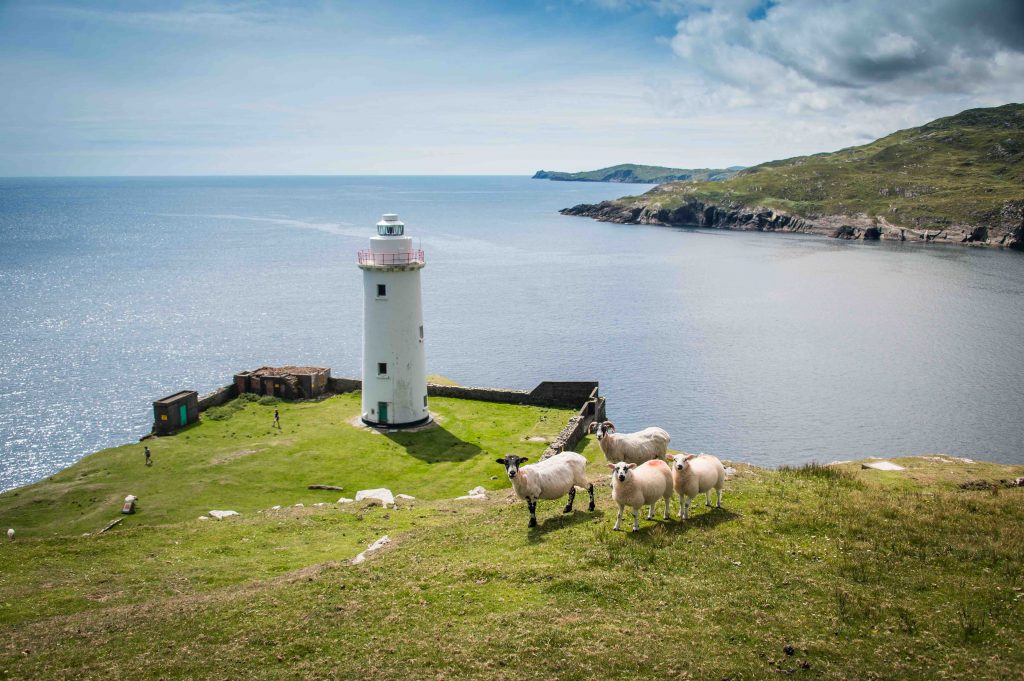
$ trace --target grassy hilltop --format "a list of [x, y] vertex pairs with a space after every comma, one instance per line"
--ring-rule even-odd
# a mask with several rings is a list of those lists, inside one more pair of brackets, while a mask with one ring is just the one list
[[657, 187], [646, 194], [593, 205], [583, 204], [562, 212], [618, 222], [684, 224], [723, 228], [814, 232], [839, 237], [959, 242], [1024, 247], [1024, 104], [1010, 104], [1000, 107], [970, 110], [917, 127], [900, 131], [866, 145], [765, 163], [742, 170], [724, 182], [673, 182]]
[[[724, 510], [697, 509], [689, 522], [642, 521], [639, 533], [611, 532], [614, 513], [600, 452], [590, 439], [582, 446], [598, 486], [598, 511], [562, 515], [558, 502], [540, 502], [539, 527], [528, 531], [525, 506], [514, 501], [494, 457], [508, 450], [535, 457], [562, 426], [569, 412], [434, 398], [440, 428], [388, 437], [347, 425], [359, 412], [358, 394], [312, 402], [281, 405], [283, 431], [270, 429], [272, 406], [241, 402], [173, 437], [151, 440], [155, 465], [145, 469], [139, 444], [102, 451], [46, 481], [0, 495], [0, 527], [18, 527], [17, 540], [0, 544], [0, 678], [500, 678], [725, 678], [1004, 678], [1018, 675], [1024, 660], [1024, 488], [1001, 488], [996, 480], [1024, 475], [1024, 467], [975, 464], [941, 457], [905, 459], [906, 472], [861, 471], [857, 464], [772, 471], [743, 466], [726, 488]], [[312, 507], [378, 484], [419, 497], [392, 510], [355, 504]], [[140, 495], [140, 512], [103, 535], [94, 532], [116, 514], [126, 493]], [[395, 542], [359, 566], [347, 561], [385, 533]], [[493, 490], [488, 501], [451, 501], [477, 483]], [[238, 510], [243, 515], [220, 522], [195, 518], [211, 508]], [[313, 483], [344, 485], [344, 492], [308, 491]]]
[[630, 164], [622, 164], [600, 169], [573, 173], [541, 170], [534, 174], [533, 179], [545, 179], [561, 181], [611, 182], [626, 183], [660, 183], [683, 180], [704, 181], [720, 181], [735, 175], [739, 167], [732, 167], [724, 169], [686, 169]]

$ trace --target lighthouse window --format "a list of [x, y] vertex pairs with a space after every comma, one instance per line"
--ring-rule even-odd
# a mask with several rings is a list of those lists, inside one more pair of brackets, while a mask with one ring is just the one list
[[421, 341], [424, 337], [424, 329], [423, 325], [419, 325], [419, 337]]
[[377, 284], [377, 297], [386, 297], [386, 284]]
[[387, 371], [387, 363], [382, 362], [378, 364], [378, 376], [386, 376], [388, 372]]
[[427, 407], [427, 395], [424, 395], [423, 400], [423, 406], [426, 407]]

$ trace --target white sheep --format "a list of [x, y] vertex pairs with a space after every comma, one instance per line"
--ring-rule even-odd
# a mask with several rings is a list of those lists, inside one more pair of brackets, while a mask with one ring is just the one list
[[588, 429], [588, 433], [596, 433], [599, 444], [608, 462], [613, 463], [622, 462], [640, 464], [650, 460], [661, 460], [666, 454], [671, 437], [663, 428], [651, 427], [637, 432], [622, 434], [615, 432], [615, 425], [609, 421], [591, 423]]
[[710, 489], [716, 489], [717, 508], [721, 508], [722, 491], [725, 479], [725, 468], [717, 457], [703, 453], [698, 456], [691, 454], [682, 454], [665, 457], [672, 465], [673, 487], [680, 497], [680, 518], [684, 520], [688, 519], [688, 511], [692, 499], [702, 492], [706, 495], [706, 506], [711, 506]]
[[530, 518], [528, 528], [536, 527], [536, 503], [538, 499], [558, 499], [568, 494], [568, 501], [563, 512], [568, 513], [572, 512], [577, 487], [588, 490], [589, 496], [589, 511], [595, 511], [594, 486], [587, 480], [586, 473], [587, 460], [582, 455], [572, 452], [562, 452], [536, 463], [520, 467], [528, 458], [510, 454], [496, 461], [504, 466], [516, 494], [527, 502]]
[[670, 519], [669, 506], [673, 493], [672, 475], [668, 465], [659, 458], [640, 464], [621, 462], [607, 464], [612, 470], [612, 497], [619, 507], [613, 530], [619, 530], [625, 505], [633, 508], [633, 532], [639, 529], [639, 513], [643, 505], [650, 504], [647, 520], [653, 519], [656, 502], [660, 499], [664, 500], [664, 519]]
[[12, 527], [7, 530], [7, 536], [10, 541], [13, 541], [15, 537], [15, 531]]

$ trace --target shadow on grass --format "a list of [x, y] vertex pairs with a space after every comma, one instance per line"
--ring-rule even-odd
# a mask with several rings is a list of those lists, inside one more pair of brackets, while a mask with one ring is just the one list
[[[632, 532], [632, 518], [628, 512], [623, 516], [622, 529], [627, 531], [631, 535], [641, 537], [659, 527], [663, 527], [664, 531], [676, 534], [685, 532], [694, 529], [710, 529], [722, 523], [738, 519], [740, 515], [724, 508], [716, 508], [697, 514], [691, 513], [689, 519], [684, 521], [675, 516], [668, 520], [664, 519], [660, 513], [656, 513], [654, 518], [649, 521], [657, 524], [642, 526], [636, 533]], [[641, 521], [646, 519], [645, 515], [641, 514]]]
[[539, 522], [537, 527], [529, 528], [528, 540], [531, 544], [541, 542], [548, 533], [580, 524], [591, 522], [596, 519], [603, 519], [605, 511], [598, 509], [593, 512], [586, 511], [586, 499], [582, 509], [576, 508], [572, 513], [566, 514], [561, 513], [562, 505], [551, 509], [559, 514], [552, 515]]
[[459, 462], [468, 460], [478, 455], [482, 451], [480, 447], [474, 444], [461, 440], [436, 422], [434, 426], [417, 432], [407, 432], [397, 431], [383, 433], [388, 439], [404, 448], [409, 455], [427, 463], [450, 462]]

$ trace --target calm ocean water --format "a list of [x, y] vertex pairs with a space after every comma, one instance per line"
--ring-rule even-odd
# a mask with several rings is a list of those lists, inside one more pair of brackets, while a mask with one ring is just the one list
[[398, 212], [427, 253], [423, 280], [429, 369], [468, 385], [529, 388], [543, 379], [600, 379], [611, 417], [623, 431], [656, 424], [670, 430], [675, 448], [706, 451], [763, 465], [936, 452], [1007, 462], [1024, 462], [1024, 254], [966, 248], [847, 242], [803, 236], [614, 225], [558, 215], [558, 208], [643, 191], [647, 187], [536, 181], [518, 177], [319, 177], [307, 178], [0, 179], [0, 490], [37, 480], [100, 448], [134, 440], [149, 430], [152, 399], [183, 388], [205, 391], [228, 382], [236, 370], [277, 363], [321, 364], [340, 376], [357, 376], [360, 367], [361, 275], [353, 260], [382, 212]]

